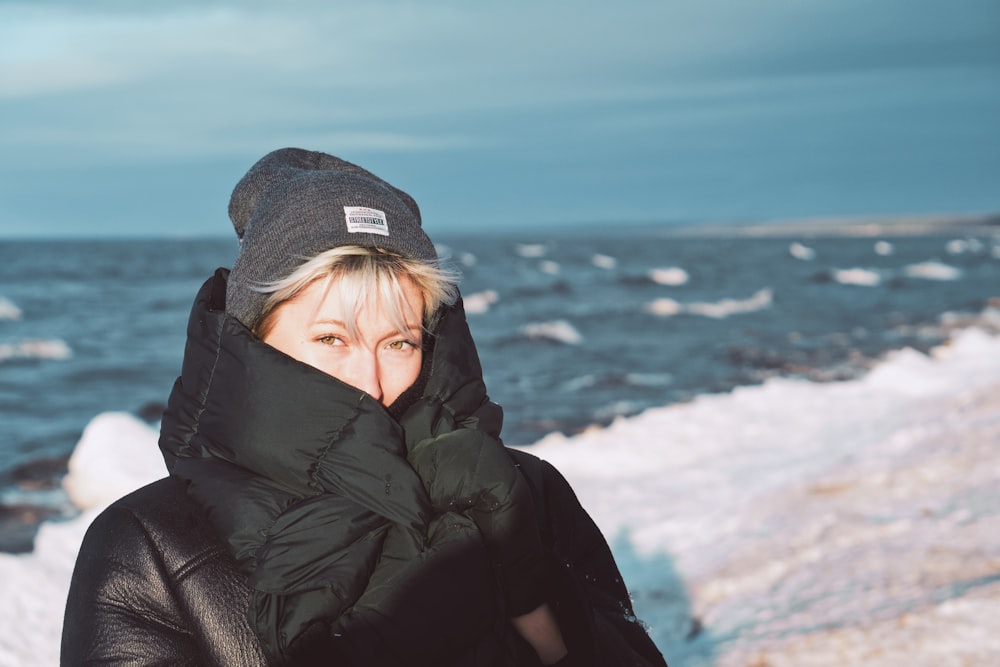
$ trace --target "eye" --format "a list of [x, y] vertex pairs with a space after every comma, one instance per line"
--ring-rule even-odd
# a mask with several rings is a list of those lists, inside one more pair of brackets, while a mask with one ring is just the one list
[[343, 340], [339, 336], [333, 335], [326, 335], [316, 338], [317, 342], [327, 345], [335, 346], [344, 344]]
[[417, 346], [413, 343], [405, 340], [397, 340], [388, 344], [389, 349], [397, 350], [416, 349]]

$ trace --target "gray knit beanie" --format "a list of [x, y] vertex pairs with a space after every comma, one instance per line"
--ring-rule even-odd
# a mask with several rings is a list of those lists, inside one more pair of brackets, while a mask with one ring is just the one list
[[256, 325], [267, 297], [254, 288], [287, 276], [300, 264], [320, 253], [338, 246], [353, 245], [380, 248], [414, 259], [432, 262], [437, 259], [434, 245], [422, 229], [419, 208], [411, 197], [361, 167], [327, 154], [294, 148], [285, 148], [270, 153], [257, 162], [235, 187], [229, 205], [229, 214], [240, 241], [240, 252], [229, 276], [226, 311], [250, 329]]

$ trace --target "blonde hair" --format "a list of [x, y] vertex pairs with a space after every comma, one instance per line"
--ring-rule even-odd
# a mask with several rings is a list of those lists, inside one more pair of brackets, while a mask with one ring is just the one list
[[[273, 325], [273, 314], [280, 305], [295, 298], [308, 286], [319, 280], [326, 280], [325, 293], [333, 292], [339, 300], [344, 313], [357, 314], [368, 305], [384, 310], [393, 324], [401, 331], [407, 330], [407, 314], [412, 316], [418, 313], [405, 313], [406, 304], [400, 278], [408, 277], [422, 294], [424, 305], [420, 320], [425, 328], [432, 328], [440, 306], [453, 304], [458, 299], [457, 274], [422, 260], [416, 260], [376, 248], [349, 245], [335, 247], [306, 260], [286, 277], [260, 286], [257, 290], [268, 295], [253, 331], [258, 338], [265, 338]], [[347, 324], [350, 335], [357, 335], [355, 316]]]

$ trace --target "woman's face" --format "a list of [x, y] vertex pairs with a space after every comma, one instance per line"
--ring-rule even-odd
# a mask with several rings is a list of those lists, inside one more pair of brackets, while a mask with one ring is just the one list
[[271, 346], [288, 355], [369, 394], [385, 406], [391, 405], [418, 378], [422, 360], [422, 331], [420, 315], [423, 311], [423, 296], [409, 277], [401, 276], [399, 281], [402, 288], [407, 329], [400, 332], [383, 309], [372, 306], [364, 307], [357, 315], [357, 338], [352, 337], [346, 324], [353, 314], [342, 309], [335, 287], [326, 290], [326, 281], [318, 280], [309, 285], [293, 299], [280, 304], [271, 315], [273, 324], [263, 340]]

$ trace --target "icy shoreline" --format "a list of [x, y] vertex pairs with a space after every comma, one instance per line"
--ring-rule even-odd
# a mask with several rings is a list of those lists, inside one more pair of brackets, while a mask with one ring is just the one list
[[969, 329], [929, 357], [909, 350], [895, 352], [863, 379], [827, 385], [778, 379], [723, 395], [704, 396], [689, 404], [656, 410], [573, 439], [549, 437], [533, 450], [561, 469], [614, 544], [635, 597], [637, 611], [673, 667], [697, 666], [908, 665], [1000, 665], [1000, 495], [996, 448], [1000, 440], [1000, 339]]
[[[822, 384], [782, 379], [651, 411], [575, 437], [551, 436], [529, 448], [562, 470], [613, 545], [639, 612], [672, 667], [715, 666], [995, 664], [1000, 660], [1000, 553], [1000, 474], [994, 453], [1000, 438], [1000, 339], [970, 328], [928, 356], [908, 350], [896, 351], [861, 380]], [[0, 578], [5, 582], [4, 635], [0, 640], [0, 665], [57, 665], [63, 605], [77, 548], [89, 522], [107, 502], [163, 474], [154, 431], [132, 416], [109, 412], [92, 420], [74, 454], [66, 488], [84, 512], [75, 520], [43, 524], [31, 555], [0, 554]], [[129, 460], [131, 467], [110, 469], [107, 462]]]

